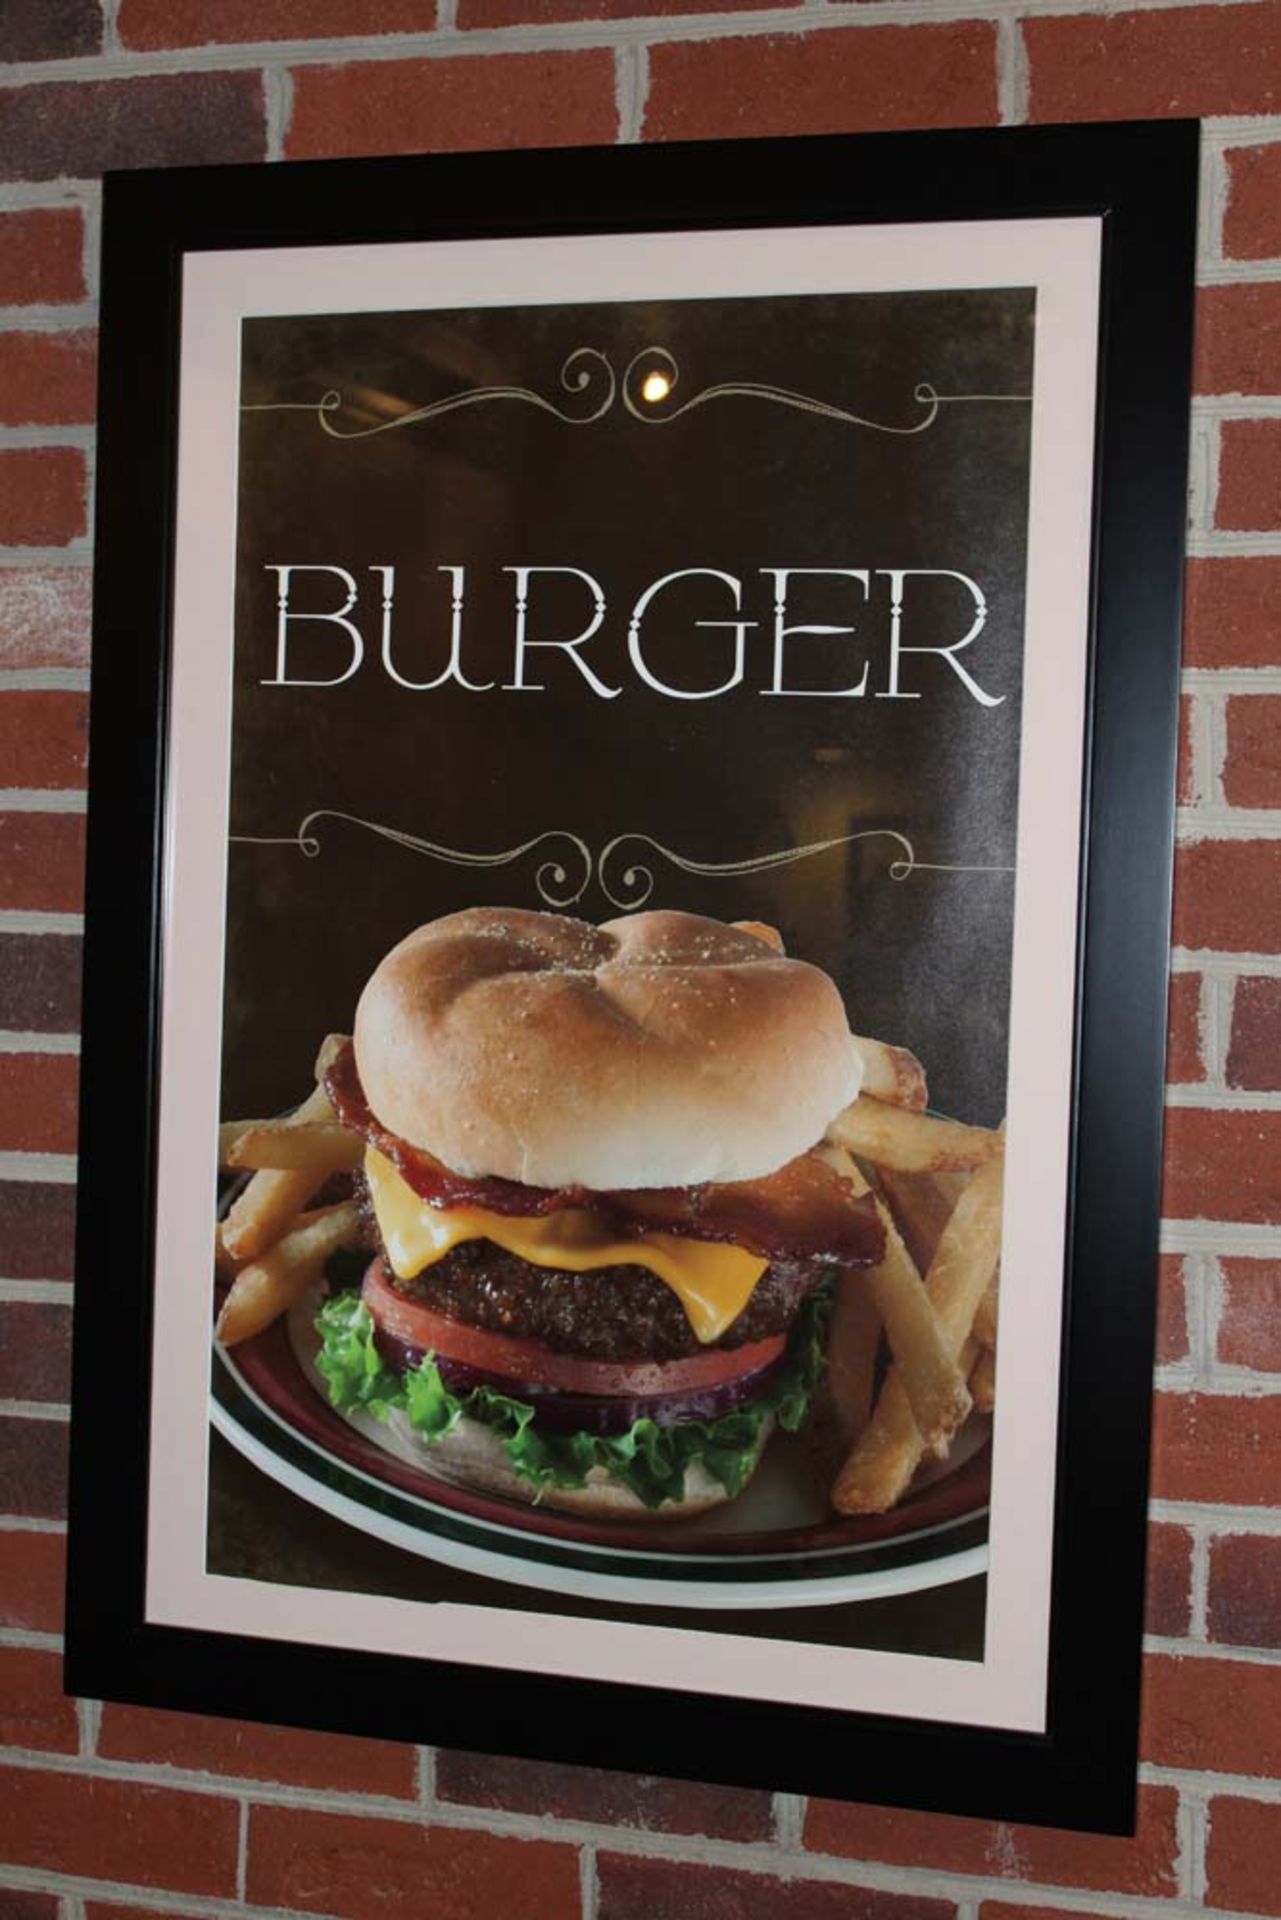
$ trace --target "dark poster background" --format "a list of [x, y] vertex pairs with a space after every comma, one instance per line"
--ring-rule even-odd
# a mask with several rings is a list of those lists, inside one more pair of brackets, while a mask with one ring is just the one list
[[[666, 424], [632, 418], [619, 395], [600, 419], [572, 426], [525, 399], [492, 398], [361, 438], [331, 438], [314, 407], [331, 390], [345, 403], [327, 418], [340, 434], [386, 422], [472, 388], [521, 387], [580, 417], [599, 407], [609, 376], [584, 357], [585, 390], [566, 392], [560, 369], [583, 346], [606, 356], [618, 378], [643, 348], [666, 348], [681, 376], [659, 416], [718, 383], [750, 381], [799, 393], [880, 424], [910, 427], [925, 418], [918, 382], [945, 396], [1031, 394], [1032, 294], [980, 291], [258, 320], [244, 325], [243, 400], [242, 431], [231, 835], [290, 838], [313, 810], [330, 809], [469, 855], [499, 853], [551, 828], [577, 834], [595, 856], [618, 835], [643, 834], [696, 863], [737, 863], [873, 828], [907, 835], [920, 863], [961, 868], [1013, 866], [1030, 407], [1005, 400], [947, 401], [924, 432], [896, 435], [754, 396], [716, 396]], [[700, 876], [629, 840], [568, 910], [601, 921], [637, 897], [626, 870], [641, 861], [653, 875], [652, 905], [777, 923], [791, 951], [833, 972], [856, 1027], [917, 1051], [938, 1109], [991, 1125], [1002, 1115], [1013, 876], [1008, 872], [890, 872], [901, 846], [883, 836], [755, 874]], [[494, 868], [457, 868], [342, 821], [316, 821], [314, 860], [289, 845], [233, 845], [230, 858], [224, 1088], [228, 1112], [273, 1111], [296, 1100], [323, 1032], [349, 1029], [355, 997], [382, 952], [421, 921], [472, 904], [543, 906], [535, 877], [545, 860], [561, 860], [576, 889], [584, 861], [564, 840]], [[715, 698], [678, 700], [643, 685], [627, 655], [627, 623], [638, 593], [663, 574], [700, 566], [740, 577], [747, 632], [744, 683]], [[1001, 705], [982, 707], [942, 657], [904, 655], [899, 684], [920, 697], [889, 699], [889, 581], [797, 578], [789, 588], [787, 622], [856, 627], [855, 633], [787, 640], [784, 682], [805, 695], [773, 695], [773, 584], [761, 568], [956, 569], [980, 585], [991, 609], [981, 636], [956, 658]], [[358, 584], [364, 663], [339, 686], [265, 686], [276, 674], [276, 572], [281, 564], [347, 568]], [[733, 632], [694, 623], [736, 618], [727, 586], [698, 578], [665, 589], [646, 614], [641, 641], [652, 674], [686, 691], [717, 687], [733, 672]], [[582, 568], [606, 593], [605, 622], [578, 656], [618, 697], [601, 698], [565, 651], [534, 646], [514, 692], [514, 575], [515, 565]], [[947, 646], [970, 627], [974, 601], [959, 581], [909, 579], [904, 597], [902, 643]], [[434, 680], [450, 661], [451, 566], [466, 566], [461, 670], [491, 691], [407, 691], [382, 670], [380, 574], [395, 567], [392, 659], [406, 680]], [[572, 638], [588, 624], [593, 598], [579, 578], [539, 576], [529, 590], [529, 637]], [[353, 641], [332, 621], [290, 621], [287, 670], [291, 679], [332, 679], [351, 666]], [[344, 582], [331, 571], [292, 577], [290, 612], [341, 608]], [[818, 693], [857, 686], [867, 665], [864, 697]]]
[[[834, 974], [856, 1029], [912, 1048], [926, 1065], [934, 1108], [990, 1126], [1004, 1113], [1033, 354], [1033, 293], [1017, 289], [262, 319], [245, 323], [224, 1058], [224, 1113], [277, 1112], [302, 1096], [323, 1034], [350, 1030], [356, 996], [381, 954], [421, 921], [473, 904], [550, 906], [540, 887], [592, 921], [643, 903], [778, 925], [789, 950]], [[441, 1569], [350, 1536], [218, 1448], [211, 1487], [211, 1564], [225, 1572], [572, 1613], [574, 1605]], [[698, 1627], [981, 1656], [983, 1580], [888, 1602], [692, 1619]], [[280, 566], [348, 570], [364, 661], [341, 685], [277, 685], [277, 574]], [[986, 628], [956, 659], [998, 705], [982, 705], [938, 654], [903, 655], [899, 698], [889, 698], [890, 568], [954, 570], [975, 580], [989, 603]], [[531, 646], [515, 691], [515, 566], [583, 569], [606, 594], [605, 619], [578, 657], [618, 697], [602, 698], [566, 651]], [[681, 568], [718, 569], [743, 581], [741, 613], [723, 582], [694, 578], [667, 588], [646, 613], [641, 644], [652, 675], [688, 693], [716, 687], [733, 674], [735, 634], [700, 621], [749, 620], [742, 684], [713, 698], [678, 699], [643, 684], [628, 654], [627, 620], [648, 583]], [[908, 579], [902, 645], [948, 646], [968, 631], [975, 604], [961, 581]], [[773, 694], [774, 586], [762, 568], [873, 569], [868, 596], [849, 578], [794, 579], [786, 621], [856, 629], [787, 640], [783, 683], [805, 694]], [[530, 586], [528, 638], [570, 639], [588, 624], [594, 602], [582, 579], [545, 575]], [[435, 680], [450, 660], [452, 567], [466, 567], [460, 668], [478, 686], [408, 690], [383, 671], [381, 568], [395, 568], [390, 652], [405, 680]], [[290, 621], [288, 678], [332, 681], [352, 666], [354, 641], [333, 621]], [[692, 864], [735, 865], [863, 832], [872, 836], [796, 861], [735, 873], [692, 873], [643, 840], [615, 838], [640, 834]], [[347, 597], [338, 573], [295, 573], [289, 611], [335, 612]], [[495, 856], [552, 831], [558, 836], [511, 860], [458, 866], [386, 835], [405, 835], [462, 856]], [[861, 425], [756, 393], [709, 393], [727, 382], [784, 390], [860, 418]], [[638, 396], [659, 348], [672, 357], [676, 390], [652, 407]], [[426, 418], [414, 413], [477, 389], [503, 389]], [[905, 835], [919, 865], [895, 880], [902, 844]]]

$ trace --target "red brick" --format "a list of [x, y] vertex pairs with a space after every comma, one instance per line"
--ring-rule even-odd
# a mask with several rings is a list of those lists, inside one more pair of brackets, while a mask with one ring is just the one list
[[770, 1794], [587, 1768], [443, 1751], [437, 1758], [436, 1785], [440, 1799], [488, 1808], [609, 1824], [746, 1841], [768, 1839], [772, 1830], [772, 1798]]
[[1204, 841], [1178, 846], [1175, 857], [1174, 944], [1192, 948], [1243, 952], [1274, 951], [1281, 947], [1281, 841]]
[[0, 1054], [0, 1150], [65, 1153], [74, 1153], [77, 1129], [78, 1058], [69, 1054]]
[[450, 1920], [490, 1920], [498, 1913], [506, 1920], [580, 1920], [578, 1854], [573, 1846], [428, 1827], [418, 1823], [330, 1815], [298, 1808], [260, 1806], [251, 1809], [248, 1848], [248, 1902], [340, 1916], [347, 1920], [384, 1920], [384, 1916], [448, 1915]]
[[1188, 1633], [1190, 1624], [1191, 1537], [1185, 1528], [1165, 1523], [1150, 1523], [1148, 1531], [1147, 1572], [1145, 1623], [1148, 1632], [1167, 1637], [1182, 1637]]
[[1248, 1367], [1265, 1372], [1281, 1372], [1281, 1261], [1249, 1258], [1226, 1258], [1221, 1261], [1223, 1295], [1217, 1340], [1217, 1358], [1225, 1364]]
[[65, 1518], [68, 1428], [64, 1421], [0, 1414], [0, 1512], [20, 1518], [59, 1519]]
[[79, 1751], [79, 1729], [74, 1704], [62, 1691], [62, 1657], [59, 1652], [23, 1647], [0, 1646], [0, 1745], [69, 1753]]
[[1223, 776], [1225, 798], [1231, 806], [1266, 808], [1281, 806], [1281, 696], [1248, 695], [1231, 697], [1226, 703], [1227, 747]]
[[613, 54], [603, 48], [580, 51], [500, 55], [485, 58], [368, 63], [298, 69], [294, 76], [294, 105], [286, 145], [290, 157], [307, 157], [613, 142], [618, 130]]
[[776, 1878], [725, 1867], [605, 1853], [598, 1858], [599, 1920], [956, 1920], [954, 1901], [819, 1882]]
[[[85, 817], [79, 814], [24, 812], [0, 815], [0, 908], [29, 911], [78, 912], [83, 904], [85, 841]], [[42, 936], [60, 942], [64, 935]]]
[[0, 1276], [7, 1278], [65, 1280], [73, 1276], [75, 1189], [62, 1183], [0, 1181]]
[[554, 22], [579, 21], [612, 21], [714, 12], [723, 13], [802, 4], [804, 0], [459, 0], [457, 24], [460, 28], [492, 29], [520, 25], [544, 25]]
[[1161, 1364], [1175, 1364], [1188, 1358], [1187, 1302], [1183, 1262], [1178, 1256], [1162, 1255], [1159, 1261], [1158, 1307], [1156, 1357]]
[[202, 1895], [231, 1897], [235, 1894], [239, 1813], [235, 1802], [207, 1793], [195, 1794], [128, 1781], [114, 1781], [71, 1773], [7, 1768], [5, 1775], [5, 1849], [9, 1864]]
[[1275, 1502], [1277, 1490], [1277, 1461], [1281, 1456], [1281, 1396], [1219, 1395], [1204, 1393], [1159, 1392], [1155, 1398], [1152, 1497], [1264, 1507]]
[[59, 1533], [0, 1527], [0, 1626], [43, 1632], [61, 1632], [63, 1618], [65, 1582], [65, 1537]]
[[1141, 1745], [1142, 1757], [1151, 1763], [1179, 1768], [1274, 1776], [1281, 1774], [1281, 1667], [1214, 1658], [1152, 1655], [1145, 1660]]
[[1281, 1856], [1281, 1805], [1217, 1795], [1209, 1804], [1205, 1903], [1210, 1907], [1270, 1915], [1281, 1914], [1281, 1878], [1276, 1869]]
[[123, 46], [134, 48], [157, 48], [230, 43], [426, 32], [436, 27], [436, 0], [221, 0], [215, 9], [205, 0], [122, 0], [117, 24]]
[[0, 666], [19, 669], [78, 668], [89, 665], [92, 576], [88, 567], [65, 567], [0, 569]]
[[60, 1920], [62, 1910], [60, 1902], [56, 1896], [32, 1890], [3, 1887], [0, 1891], [0, 1920]]
[[1208, 394], [1273, 394], [1281, 387], [1281, 284], [1262, 283], [1251, 285], [1218, 285], [1198, 289], [1197, 302], [1194, 391]]
[[103, 33], [102, 12], [97, 0], [31, 0], [25, 5], [20, 1], [0, 9], [0, 62], [35, 61], [95, 53], [101, 49]]
[[0, 545], [27, 546], [61, 546], [84, 535], [86, 528], [86, 471], [83, 453], [73, 448], [13, 448], [0, 451]]
[[1237, 982], [1234, 996], [1231, 1033], [1226, 1069], [1229, 1084], [1237, 1088], [1266, 1091], [1281, 1090], [1281, 979], [1265, 977], [1243, 977]]
[[1168, 1014], [1169, 1020], [1166, 1077], [1170, 1083], [1186, 1083], [1204, 1079], [1204, 1066], [1201, 1054], [1200, 1025], [1201, 975], [1197, 973], [1178, 973], [1170, 976]]
[[85, 1920], [195, 1920], [188, 1913], [167, 1905], [163, 1908], [126, 1906], [96, 1901], [86, 1901], [84, 1905]]
[[1242, 531], [1270, 531], [1281, 527], [1281, 419], [1236, 419], [1222, 422], [1219, 484], [1214, 516], [1216, 527]]
[[0, 765], [5, 783], [18, 788], [47, 789], [85, 786], [88, 751], [88, 695], [77, 691], [38, 691], [0, 692]]
[[1241, 1534], [1215, 1536], [1210, 1543], [1208, 1597], [1208, 1629], [1210, 1638], [1218, 1643], [1256, 1648], [1281, 1648], [1281, 1537]]
[[1178, 759], [1176, 789], [1179, 804], [1192, 804], [1197, 798], [1193, 765], [1191, 733], [1192, 711], [1192, 699], [1187, 696], [1181, 696], [1179, 703]]
[[107, 1758], [169, 1765], [195, 1771], [275, 1782], [307, 1788], [343, 1790], [357, 1785], [362, 1793], [411, 1798], [417, 1794], [416, 1750], [408, 1745], [170, 1712], [108, 1704], [104, 1707], [97, 1751]]
[[1271, 258], [1281, 254], [1281, 143], [1229, 149], [1224, 154], [1229, 189], [1223, 224], [1223, 246], [1226, 257], [1242, 259]]
[[1191, 667], [1264, 667], [1281, 662], [1281, 559], [1264, 556], [1197, 558], [1187, 563], [1184, 627], [1184, 665]]
[[0, 358], [0, 425], [84, 424], [93, 421], [96, 409], [96, 368], [97, 334], [91, 330], [5, 333], [4, 350]]
[[1198, 1218], [1273, 1224], [1281, 1221], [1281, 1112], [1231, 1111], [1173, 1107], [1167, 1111], [1164, 1165], [1163, 1213], [1174, 1219]]
[[681, 42], [652, 48], [644, 134], [650, 140], [940, 126], [993, 123], [997, 116], [995, 29], [986, 22], [949, 22], [905, 27], [877, 25], [808, 34]]
[[126, 78], [45, 83], [7, 89], [0, 124], [0, 178], [27, 180], [67, 178], [92, 179], [105, 170], [263, 160], [266, 156], [265, 108], [261, 76], [256, 71], [145, 75]]
[[88, 296], [83, 264], [84, 242], [83, 215], [78, 208], [61, 207], [17, 210], [0, 214], [0, 305], [23, 306], [41, 304], [53, 305], [78, 302]]
[[71, 1317], [69, 1308], [55, 1303], [0, 1300], [0, 1398], [63, 1403], [69, 1394]]
[[861, 1860], [1062, 1885], [1149, 1896], [1173, 1894], [1177, 1889], [1177, 1794], [1167, 1787], [1140, 1788], [1138, 1830], [1133, 1839], [1067, 1833], [1050, 1829], [817, 1800], [810, 1803], [804, 1842], [811, 1849]]
[[[1009, 1904], [1002, 1901], [985, 1901], [979, 1906], [979, 1920], [1068, 1920], [1064, 1908], [1050, 1908]], [[1082, 1910], [1074, 1907], [1070, 1911], [1073, 1920], [1105, 1920], [1105, 1917], [1090, 1910]]]
[[[79, 936], [52, 934], [0, 934], [0, 1028], [22, 1032], [73, 1033], [78, 1025], [81, 948]], [[4, 834], [0, 830], [0, 858], [3, 858]], [[5, 817], [0, 815], [1, 830]]]
[[1281, 6], [1274, 0], [1259, 4], [1168, 8], [1108, 16], [1088, 15], [1023, 19], [1030, 79], [1030, 119], [1044, 121], [1272, 113], [1281, 108]]

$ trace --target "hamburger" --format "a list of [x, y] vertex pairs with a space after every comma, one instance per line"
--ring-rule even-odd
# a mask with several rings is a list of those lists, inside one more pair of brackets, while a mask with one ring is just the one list
[[834, 1275], [879, 1258], [883, 1237], [871, 1199], [858, 1197], [820, 1146], [829, 1123], [858, 1093], [862, 1070], [836, 987], [822, 970], [782, 955], [767, 932], [677, 912], [644, 912], [597, 927], [563, 915], [476, 908], [431, 922], [404, 938], [377, 967], [358, 1001], [353, 1034], [324, 1081], [338, 1118], [364, 1140], [360, 1186], [373, 1256], [360, 1287], [329, 1296], [319, 1314], [319, 1368], [340, 1411], [375, 1413], [433, 1476], [593, 1517], [694, 1514], [733, 1497], [747, 1484], [773, 1427], [799, 1428], [820, 1373]]

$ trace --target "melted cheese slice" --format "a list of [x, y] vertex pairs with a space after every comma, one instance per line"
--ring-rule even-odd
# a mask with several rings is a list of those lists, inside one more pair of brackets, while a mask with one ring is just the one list
[[368, 1147], [364, 1164], [374, 1211], [392, 1269], [398, 1278], [409, 1281], [460, 1243], [483, 1238], [536, 1266], [578, 1272], [620, 1264], [640, 1265], [656, 1275], [678, 1296], [695, 1336], [704, 1344], [718, 1340], [746, 1305], [769, 1262], [738, 1247], [699, 1241], [652, 1230], [634, 1240], [613, 1238], [601, 1218], [586, 1210], [565, 1209], [540, 1217], [508, 1216], [473, 1206], [437, 1208], [415, 1194], [386, 1157]]

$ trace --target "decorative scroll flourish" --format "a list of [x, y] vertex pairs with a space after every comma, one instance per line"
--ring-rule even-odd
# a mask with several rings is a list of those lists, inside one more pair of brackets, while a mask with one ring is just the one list
[[[593, 876], [593, 857], [586, 843], [578, 835], [564, 830], [548, 829], [520, 844], [494, 853], [475, 853], [448, 847], [335, 809], [316, 809], [304, 817], [293, 836], [230, 836], [233, 844], [294, 845], [309, 859], [318, 858], [322, 846], [314, 830], [320, 820], [344, 821], [410, 850], [454, 866], [469, 868], [495, 868], [511, 865], [550, 842], [560, 842], [568, 857], [544, 859], [536, 868], [534, 879], [539, 898], [551, 908], [563, 909], [579, 903]], [[577, 880], [568, 863], [569, 858], [582, 874]]]
[[643, 848], [683, 872], [709, 878], [750, 875], [794, 864], [864, 840], [889, 840], [900, 850], [889, 862], [886, 874], [897, 883], [917, 872], [1012, 874], [1013, 865], [959, 865], [918, 861], [911, 841], [896, 829], [866, 829], [799, 847], [791, 847], [738, 861], [710, 862], [691, 859], [641, 831], [615, 835], [594, 856], [584, 838], [567, 830], [549, 829], [519, 845], [494, 853], [473, 853], [451, 848], [337, 810], [319, 809], [306, 815], [293, 836], [230, 836], [234, 844], [295, 846], [308, 858], [317, 858], [322, 848], [313, 828], [319, 820], [339, 820], [364, 829], [412, 851], [464, 868], [493, 868], [510, 865], [549, 842], [561, 842], [582, 872], [578, 884], [565, 859], [546, 859], [538, 865], [533, 879], [541, 901], [558, 911], [579, 903], [594, 878], [605, 898], [622, 913], [634, 912], [649, 903], [655, 884], [653, 865], [621, 854], [624, 847]]
[[[918, 382], [912, 398], [926, 410], [918, 421], [900, 425], [874, 421], [827, 402], [800, 393], [759, 382], [723, 382], [705, 388], [662, 413], [655, 409], [676, 391], [681, 373], [675, 358], [664, 348], [650, 345], [634, 356], [623, 375], [622, 388], [623, 406], [632, 417], [648, 425], [665, 425], [716, 399], [738, 398], [763, 400], [845, 424], [885, 433], [910, 436], [923, 432], [933, 424], [943, 400], [928, 381]], [[645, 395], [645, 382], [657, 374], [661, 390], [651, 399]], [[641, 368], [648, 366], [649, 372], [642, 377]]]
[[788, 389], [753, 381], [720, 382], [704, 388], [676, 405], [664, 408], [680, 382], [680, 367], [669, 350], [653, 344], [640, 350], [629, 362], [620, 384], [609, 358], [596, 347], [579, 347], [570, 354], [561, 368], [560, 381], [565, 391], [591, 400], [591, 411], [575, 414], [528, 387], [501, 385], [471, 388], [369, 426], [341, 429], [330, 420], [345, 405], [342, 394], [331, 388], [316, 402], [279, 402], [246, 404], [243, 412], [298, 411], [313, 413], [324, 433], [339, 440], [356, 440], [417, 424], [463, 408], [501, 401], [518, 401], [549, 413], [566, 424], [589, 425], [608, 416], [621, 392], [623, 407], [633, 419], [650, 426], [666, 425], [715, 400], [734, 398], [764, 401], [846, 425], [895, 436], [914, 436], [931, 428], [944, 406], [971, 403], [1031, 403], [1031, 394], [940, 394], [928, 380], [918, 381], [911, 397], [923, 412], [917, 420], [900, 423], [877, 421], [826, 401]]
[[860, 841], [882, 839], [896, 842], [901, 851], [888, 863], [887, 874], [892, 881], [901, 882], [917, 871], [984, 873], [1014, 873], [1014, 866], [957, 865], [917, 861], [911, 841], [896, 829], [867, 829], [799, 847], [792, 847], [744, 860], [729, 862], [706, 862], [689, 859], [644, 833], [628, 833], [616, 836], [600, 851], [596, 863], [596, 879], [606, 898], [623, 912], [635, 911], [647, 903], [654, 889], [653, 867], [634, 860], [627, 863], [619, 873], [610, 866], [618, 861], [620, 848], [629, 845], [646, 847], [685, 873], [714, 878], [760, 873], [799, 862]]
[[499, 385], [471, 388], [370, 426], [342, 430], [328, 418], [343, 408], [343, 396], [333, 388], [327, 391], [318, 402], [279, 402], [244, 405], [243, 412], [292, 411], [314, 412], [321, 428], [328, 436], [341, 440], [357, 440], [413, 425], [468, 407], [503, 401], [521, 402], [549, 413], [566, 424], [585, 425], [603, 418], [614, 406], [617, 390], [616, 375], [607, 357], [594, 347], [578, 347], [568, 357], [561, 368], [560, 383], [567, 393], [589, 397], [594, 387], [601, 393], [589, 412], [579, 414], [567, 410], [532, 389], [517, 386]]

